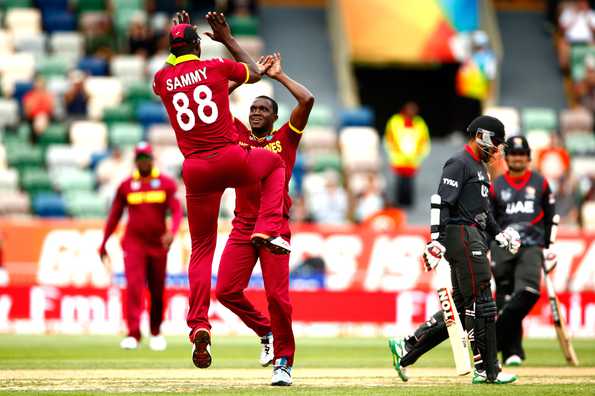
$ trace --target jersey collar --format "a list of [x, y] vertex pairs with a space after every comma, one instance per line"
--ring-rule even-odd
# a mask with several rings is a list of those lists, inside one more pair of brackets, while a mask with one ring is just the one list
[[[151, 173], [150, 178], [157, 178], [160, 176], [160, 172], [158, 168], [154, 167], [153, 166]], [[141, 178], [139, 171], [136, 169], [135, 169], [132, 176], [134, 180], [140, 180]]]
[[177, 65], [184, 62], [191, 61], [199, 60], [201, 59], [197, 56], [193, 54], [188, 54], [184, 55], [177, 57], [174, 63], [174, 65]]
[[464, 145], [465, 149], [471, 156], [475, 161], [480, 162], [480, 158], [476, 155], [472, 148], [467, 144]]
[[508, 184], [515, 189], [518, 190], [522, 189], [528, 182], [531, 177], [532, 172], [528, 169], [523, 175], [516, 177], [511, 176], [509, 171], [507, 171], [504, 175], [504, 177]]

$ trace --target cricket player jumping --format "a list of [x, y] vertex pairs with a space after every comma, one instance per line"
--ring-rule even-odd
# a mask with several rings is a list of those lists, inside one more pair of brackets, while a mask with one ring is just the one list
[[[261, 365], [267, 366], [274, 360], [272, 385], [291, 385], [291, 371], [295, 350], [295, 343], [292, 328], [291, 315], [292, 309], [289, 297], [289, 255], [275, 255], [264, 249], [253, 246], [249, 238], [253, 231], [258, 210], [259, 185], [236, 188], [236, 205], [233, 229], [228, 240], [220, 262], [216, 292], [218, 300], [233, 312], [261, 338], [262, 349], [260, 361]], [[285, 162], [286, 178], [284, 196], [283, 222], [281, 235], [285, 240], [290, 241], [289, 213], [291, 202], [289, 195], [289, 183], [295, 162], [298, 146], [314, 102], [314, 96], [307, 88], [293, 80], [283, 72], [280, 54], [273, 54], [273, 62], [266, 72], [269, 77], [278, 81], [294, 96], [298, 103], [292, 112], [289, 121], [284, 123], [279, 129], [274, 130], [274, 124], [277, 119], [278, 105], [272, 98], [265, 96], [258, 96], [251, 105], [249, 118], [250, 129], [246, 128], [237, 118], [235, 123], [241, 142], [254, 147], [263, 147], [278, 154]], [[270, 321], [251, 304], [244, 294], [254, 267], [259, 258], [268, 302]]]
[[169, 36], [171, 56], [167, 64], [155, 74], [153, 86], [155, 92], [161, 99], [166, 109], [180, 149], [185, 159], [183, 165], [183, 178], [187, 192], [188, 218], [192, 250], [188, 271], [190, 292], [187, 323], [191, 330], [189, 338], [193, 345], [192, 360], [196, 367], [206, 368], [211, 365], [211, 338], [208, 311], [210, 302], [212, 262], [216, 245], [218, 216], [221, 197], [226, 188], [262, 183], [259, 211], [250, 240], [254, 243], [279, 254], [289, 254], [290, 244], [279, 235], [283, 221], [283, 202], [285, 179], [285, 166], [281, 158], [268, 150], [257, 148], [247, 149], [238, 145], [229, 105], [228, 82], [253, 83], [260, 80], [262, 70], [239, 45], [233, 36], [222, 14], [210, 12], [205, 16], [212, 30], [208, 35], [213, 40], [222, 43], [238, 62], [220, 58], [205, 60], [200, 59], [201, 49], [200, 40], [196, 27], [189, 24], [190, 18], [186, 12], [176, 14]]
[[[106, 243], [116, 228], [126, 207], [128, 211], [128, 222], [121, 243], [124, 254], [124, 263], [126, 282], [126, 297], [124, 309], [129, 335], [121, 341], [120, 347], [124, 349], [137, 349], [141, 338], [140, 325], [140, 317], [144, 307], [145, 285], [147, 285], [150, 293], [150, 322], [151, 336], [149, 345], [152, 350], [165, 350], [167, 345], [165, 338], [160, 335], [160, 328], [163, 318], [164, 304], [163, 299], [166, 271], [167, 253], [181, 222], [183, 215], [181, 205], [176, 195], [177, 186], [174, 180], [162, 174], [154, 166], [151, 146], [145, 142], [140, 142], [135, 149], [136, 169], [133, 176], [123, 181], [117, 190], [105, 227], [103, 240], [99, 249], [99, 253], [104, 263], [107, 258]], [[166, 228], [166, 220], [168, 209], [172, 216], [171, 229]]]
[[[431, 230], [439, 233], [438, 238], [428, 243], [423, 256], [427, 270], [433, 270], [444, 257], [450, 264], [454, 301], [468, 334], [473, 352], [475, 369], [472, 383], [492, 383], [505, 384], [515, 381], [517, 376], [500, 372], [497, 357], [496, 320], [497, 310], [490, 288], [490, 264], [487, 257], [488, 250], [487, 237], [493, 237], [500, 247], [516, 253], [520, 246], [520, 238], [517, 232], [510, 228], [501, 231], [490, 212], [489, 188], [490, 184], [486, 165], [504, 143], [505, 133], [503, 124], [493, 117], [481, 116], [471, 122], [467, 130], [469, 138], [468, 144], [444, 164], [437, 195], [441, 197], [440, 224], [437, 230]], [[423, 324], [411, 335], [403, 339], [393, 339], [389, 340], [395, 368], [403, 381], [407, 380], [405, 367], [411, 365], [422, 355], [446, 339], [448, 335], [442, 310]]]

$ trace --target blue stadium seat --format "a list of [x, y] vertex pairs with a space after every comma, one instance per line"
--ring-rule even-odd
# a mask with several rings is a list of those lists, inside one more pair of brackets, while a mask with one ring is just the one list
[[154, 124], [162, 124], [168, 122], [168, 118], [165, 109], [161, 103], [150, 101], [146, 101], [139, 104], [136, 112], [137, 120], [146, 128]]
[[97, 76], [106, 76], [108, 73], [108, 64], [105, 60], [98, 58], [91, 57], [87, 57], [81, 59], [78, 64], [78, 69], [83, 71], [90, 75]]
[[350, 109], [342, 111], [340, 115], [340, 127], [357, 126], [373, 126], [374, 120], [374, 116], [373, 112], [370, 108], [366, 107], [362, 107], [354, 109]]
[[76, 18], [70, 11], [49, 9], [44, 12], [42, 17], [44, 30], [49, 33], [60, 31], [72, 31], [76, 30], [77, 23]]
[[33, 212], [39, 216], [44, 217], [66, 217], [66, 211], [65, 204], [60, 194], [52, 193], [47, 193], [42, 193], [35, 195], [32, 202], [32, 206]]
[[47, 10], [67, 11], [69, 6], [69, 0], [42, 0], [36, 2], [38, 7], [43, 11], [41, 12], [45, 14]]
[[303, 153], [298, 152], [292, 174], [292, 179], [291, 179], [294, 190], [298, 195], [302, 195], [303, 191], [303, 179], [306, 172], [306, 165]]
[[91, 158], [89, 166], [92, 171], [95, 171], [96, 168], [99, 163], [110, 156], [110, 152], [108, 151], [99, 151], [101, 152], [96, 152], [91, 155]]
[[18, 101], [21, 106], [24, 95], [29, 92], [33, 87], [33, 82], [31, 81], [19, 81], [15, 83], [15, 86], [13, 94], [14, 99]]

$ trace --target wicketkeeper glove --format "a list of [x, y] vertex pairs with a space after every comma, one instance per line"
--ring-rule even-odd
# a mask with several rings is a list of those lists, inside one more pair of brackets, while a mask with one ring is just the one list
[[430, 271], [436, 267], [443, 258], [446, 251], [446, 249], [439, 241], [433, 240], [426, 245], [423, 255], [424, 266], [426, 271]]
[[549, 273], [556, 267], [558, 260], [557, 254], [551, 249], [544, 249], [543, 252], [544, 264], [544, 269], [546, 273]]
[[517, 231], [510, 227], [508, 227], [494, 237], [500, 248], [507, 249], [511, 254], [515, 255], [518, 251], [521, 245], [520, 235]]

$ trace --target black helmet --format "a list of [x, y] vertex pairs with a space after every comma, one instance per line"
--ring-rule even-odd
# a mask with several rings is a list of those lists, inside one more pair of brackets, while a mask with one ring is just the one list
[[469, 125], [467, 129], [467, 132], [470, 138], [475, 137], [481, 132], [482, 136], [477, 141], [482, 148], [494, 148], [504, 143], [505, 139], [505, 129], [503, 124], [497, 119], [493, 117], [485, 115], [483, 115], [474, 119]]
[[527, 140], [524, 136], [514, 136], [507, 139], [505, 147], [505, 155], [517, 154], [524, 155], [528, 155], [530, 158], [531, 150]]

